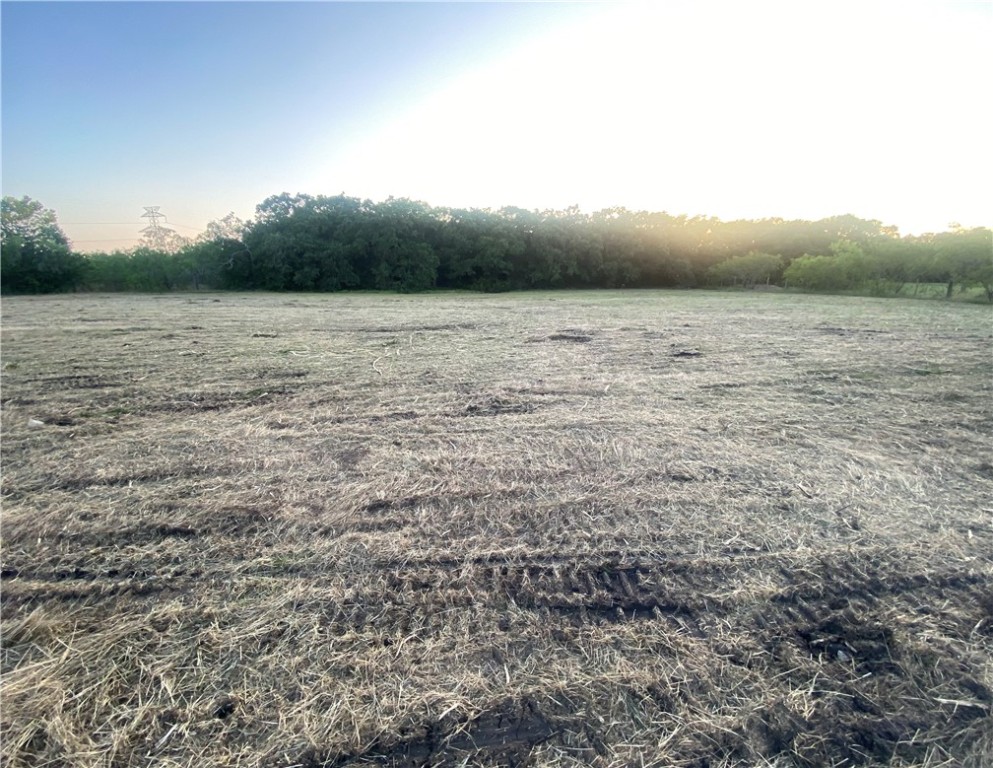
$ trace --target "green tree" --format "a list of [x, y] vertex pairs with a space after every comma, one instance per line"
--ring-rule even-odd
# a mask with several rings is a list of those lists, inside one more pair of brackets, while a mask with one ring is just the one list
[[87, 262], [80, 256], [72, 252], [68, 238], [58, 225], [55, 213], [38, 202], [26, 196], [19, 199], [7, 196], [0, 203], [0, 289], [4, 293], [27, 293], [67, 291], [75, 288], [82, 282]]
[[240, 254], [245, 247], [242, 239], [246, 228], [245, 223], [232, 212], [221, 219], [209, 222], [204, 232], [194, 241], [183, 246], [179, 252], [177, 257], [192, 288], [198, 290], [204, 287], [224, 288], [231, 287], [238, 287], [230, 278], [229, 270], [236, 255]]
[[958, 227], [954, 231], [935, 236], [935, 259], [948, 274], [948, 289], [947, 294], [950, 298], [954, 284], [964, 287], [973, 285], [982, 287], [988, 300], [993, 302], [993, 230], [986, 228], [975, 228], [969, 229]]
[[708, 276], [713, 280], [722, 284], [740, 285], [746, 287], [752, 287], [759, 284], [768, 284], [783, 272], [783, 259], [779, 255], [752, 251], [745, 255], [737, 256], [714, 265], [708, 271]]
[[101, 291], [123, 291], [134, 290], [138, 288], [136, 277], [131, 260], [131, 254], [125, 251], [115, 251], [111, 253], [103, 252], [88, 253], [85, 257], [87, 264], [85, 275], [84, 287], [88, 290]]
[[882, 237], [870, 244], [866, 251], [867, 262], [872, 292], [877, 295], [900, 294], [905, 284], [916, 280], [918, 272], [917, 267], [917, 250], [914, 244], [896, 237]]
[[166, 292], [175, 290], [183, 286], [183, 264], [175, 254], [165, 251], [143, 246], [139, 246], [131, 250], [129, 258], [129, 264], [132, 275], [132, 289], [142, 291]]
[[795, 259], [784, 272], [784, 280], [789, 287], [812, 291], [829, 291], [838, 289], [841, 282], [838, 277], [836, 260], [828, 256], [807, 254]]
[[372, 287], [379, 290], [393, 290], [403, 292], [423, 291], [434, 287], [437, 283], [440, 259], [432, 243], [437, 241], [437, 222], [427, 204], [403, 198], [391, 198], [374, 206], [364, 221], [366, 266], [371, 269]]
[[356, 287], [373, 287], [371, 244], [377, 240], [379, 234], [370, 229], [371, 214], [368, 202], [342, 196], [333, 197], [284, 194], [266, 199], [256, 210], [256, 220], [245, 227], [240, 244], [230, 240], [231, 249], [223, 270], [224, 281], [232, 287], [278, 290], [313, 290], [330, 291]]
[[864, 248], [860, 243], [846, 239], [833, 242], [830, 246], [835, 271], [836, 289], [845, 290], [856, 289], [864, 285], [870, 275], [869, 264]]
[[793, 261], [784, 273], [784, 279], [788, 286], [804, 290], [829, 292], [851, 290], [864, 286], [869, 274], [869, 266], [865, 252], [860, 244], [847, 240], [838, 240], [830, 245], [830, 255], [805, 255]]

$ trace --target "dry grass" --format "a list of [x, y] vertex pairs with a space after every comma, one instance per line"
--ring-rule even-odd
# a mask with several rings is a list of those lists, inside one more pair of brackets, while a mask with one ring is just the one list
[[6, 766], [257, 766], [269, 768], [376, 765], [695, 766], [985, 766], [993, 761], [993, 431], [991, 311], [988, 307], [888, 300], [708, 293], [606, 293], [420, 297], [242, 295], [16, 298], [3, 303], [2, 760]]

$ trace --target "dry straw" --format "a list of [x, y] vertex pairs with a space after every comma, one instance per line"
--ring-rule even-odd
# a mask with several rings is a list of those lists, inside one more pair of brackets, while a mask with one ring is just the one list
[[6, 766], [459, 766], [984, 766], [993, 761], [993, 484], [990, 311], [986, 306], [762, 294], [604, 292], [492, 296], [228, 295], [12, 298], [3, 303], [2, 760]]

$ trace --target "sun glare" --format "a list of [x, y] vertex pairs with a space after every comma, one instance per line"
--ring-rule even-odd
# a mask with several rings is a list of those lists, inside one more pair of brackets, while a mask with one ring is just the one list
[[[982, 65], [975, 40], [947, 28], [947, 19], [933, 8], [909, 6], [910, 11], [871, 3], [864, 6], [726, 5], [621, 5], [554, 31], [450, 82], [341, 155], [328, 154], [314, 186], [342, 188], [365, 197], [410, 196], [438, 205], [560, 207], [577, 203], [586, 210], [615, 205], [730, 218], [776, 216], [812, 218], [847, 213], [898, 220], [906, 230], [946, 225], [936, 186], [957, 181], [948, 153], [957, 151], [940, 140], [947, 130], [947, 111], [976, 98], [974, 81], [950, 79], [951, 64], [969, 71]], [[984, 146], [976, 134], [989, 120], [958, 126], [964, 146]], [[989, 150], [974, 163], [989, 170]]]

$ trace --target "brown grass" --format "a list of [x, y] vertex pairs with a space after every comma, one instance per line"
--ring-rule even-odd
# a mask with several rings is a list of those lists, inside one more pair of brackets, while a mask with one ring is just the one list
[[229, 295], [14, 298], [3, 302], [2, 748], [5, 766], [458, 766], [985, 766], [993, 762], [993, 428], [991, 312], [988, 307], [888, 300], [708, 293], [604, 292], [491, 296]]

